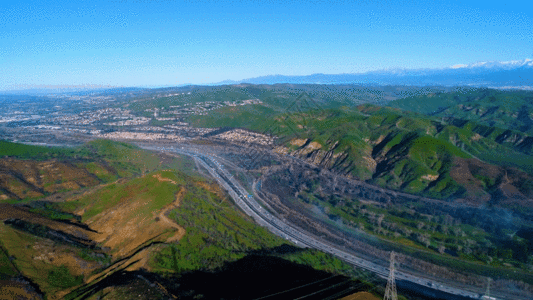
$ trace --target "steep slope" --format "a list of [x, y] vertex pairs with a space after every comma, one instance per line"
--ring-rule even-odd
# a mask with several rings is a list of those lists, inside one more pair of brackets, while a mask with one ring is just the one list
[[[316, 118], [309, 122], [307, 129], [297, 133], [307, 139], [293, 138], [283, 146], [277, 148], [279, 152], [289, 153], [348, 176], [374, 183], [384, 187], [441, 199], [459, 199], [480, 204], [489, 201], [494, 204], [506, 202], [515, 205], [524, 204], [529, 207], [532, 195], [531, 184], [533, 178], [526, 172], [512, 168], [513, 165], [531, 173], [533, 161], [532, 157], [501, 145], [489, 138], [484, 138], [471, 131], [451, 125], [442, 124], [437, 121], [370, 106], [361, 106], [358, 110], [365, 115], [354, 113], [335, 113]], [[462, 162], [475, 167], [464, 168]], [[494, 166], [480, 160], [501, 165]], [[298, 118], [292, 119], [298, 123]]]
[[[494, 128], [472, 122], [457, 124], [444, 122], [439, 119], [393, 109], [363, 104], [355, 109], [318, 110], [295, 113], [278, 114], [272, 119], [259, 115], [242, 123], [244, 127], [277, 137], [275, 152], [296, 156], [344, 175], [393, 189], [440, 199], [459, 199], [474, 203], [505, 203], [509, 205], [530, 207], [533, 167], [533, 160], [524, 139], [510, 143], [511, 137], [505, 142]], [[249, 112], [243, 109], [224, 112], [224, 118], [217, 117], [222, 111], [199, 120], [198, 124], [213, 126], [224, 126], [227, 117], [235, 121], [244, 119]], [[464, 168], [462, 162], [476, 167]], [[466, 170], [469, 174], [464, 176], [457, 175]]]

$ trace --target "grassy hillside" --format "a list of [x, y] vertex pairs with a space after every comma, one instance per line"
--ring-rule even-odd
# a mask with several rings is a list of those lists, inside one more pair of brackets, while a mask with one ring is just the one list
[[0, 200], [13, 199], [37, 198], [61, 191], [74, 190], [94, 186], [101, 183], [111, 182], [124, 177], [131, 177], [160, 168], [163, 162], [169, 163], [174, 168], [171, 158], [147, 152], [131, 145], [103, 140], [97, 140], [76, 148], [64, 148], [37, 146], [32, 146], [4, 141], [0, 141]]
[[[385, 187], [440, 199], [451, 199], [464, 198], [475, 203], [488, 202], [516, 207], [523, 205], [522, 199], [533, 197], [533, 157], [525, 142], [516, 141], [518, 133], [478, 124], [472, 121], [447, 123], [438, 118], [387, 108], [364, 104], [354, 109], [345, 107], [331, 110], [311, 110], [299, 113], [280, 113], [269, 115], [255, 114], [246, 108], [221, 109], [206, 116], [190, 117], [190, 122], [197, 126], [216, 127], [233, 126], [246, 128], [278, 137], [276, 152], [302, 157], [313, 163], [352, 177]], [[508, 136], [508, 140], [502, 139], [502, 134]], [[510, 141], [514, 136], [515, 142]]]
[[[8, 281], [17, 278], [25, 278], [26, 286], [13, 288], [43, 295], [49, 299], [139, 299], [131, 293], [144, 285], [143, 295], [152, 299], [167, 298], [176, 295], [190, 300], [206, 291], [186, 291], [174, 285], [199, 272], [219, 273], [243, 260], [276, 257], [287, 263], [292, 262], [289, 268], [299, 268], [299, 264], [311, 266], [306, 273], [324, 276], [332, 277], [331, 273], [353, 275], [353, 269], [335, 258], [319, 252], [297, 248], [259, 226], [234, 206], [227, 194], [212, 181], [200, 177], [191, 167], [193, 163], [188, 158], [168, 157], [151, 153], [126, 144], [107, 141], [96, 141], [70, 151], [74, 153], [86, 153], [84, 157], [71, 158], [84, 168], [92, 157], [100, 166], [105, 165], [116, 170], [114, 176], [79, 191], [57, 191], [48, 197], [40, 200], [23, 199], [24, 202], [4, 200], [0, 204], [0, 279]], [[258, 291], [269, 293], [267, 288], [270, 278], [259, 278]], [[350, 281], [347, 277], [339, 276], [337, 280]], [[49, 174], [43, 173], [44, 181]], [[49, 160], [44, 154], [44, 162]], [[16, 159], [14, 154], [9, 160]]]
[[174, 105], [192, 104], [204, 102], [214, 102], [235, 101], [251, 99], [259, 99], [269, 108], [279, 111], [283, 111], [299, 96], [305, 93], [314, 102], [324, 108], [333, 108], [345, 105], [352, 106], [367, 103], [378, 103], [383, 104], [393, 100], [408, 96], [446, 91], [451, 89], [440, 87], [416, 87], [394, 86], [373, 87], [356, 85], [289, 84], [257, 85], [244, 83], [244, 84], [213, 86], [191, 86], [173, 89], [161, 89], [153, 90], [151, 94], [138, 98], [127, 107], [135, 112], [142, 112], [147, 109], [160, 108], [168, 108]]
[[4, 140], [0, 140], [0, 157], [13, 157], [21, 159], [26, 159], [39, 160], [55, 158], [67, 158], [74, 157], [76, 154], [81, 155], [87, 155], [87, 153], [82, 153], [78, 151], [73, 149], [53, 147], [39, 146], [27, 145], [18, 143], [14, 143]]
[[395, 100], [388, 103], [387, 106], [398, 108], [409, 111], [412, 111], [443, 118], [451, 118], [465, 120], [471, 120], [483, 125], [507, 129], [517, 130], [529, 135], [533, 134], [533, 121], [531, 117], [533, 116], [533, 92], [529, 91], [503, 91], [488, 89], [466, 89], [462, 91], [443, 93], [434, 93]]

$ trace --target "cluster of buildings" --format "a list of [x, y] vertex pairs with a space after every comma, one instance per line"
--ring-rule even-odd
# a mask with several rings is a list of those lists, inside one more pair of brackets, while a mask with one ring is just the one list
[[273, 138], [263, 134], [251, 132], [246, 130], [240, 129], [232, 129], [234, 130], [227, 131], [220, 134], [215, 135], [215, 137], [220, 139], [227, 140], [235, 142], [243, 142], [251, 144], [268, 145], [272, 145], [274, 141]]
[[151, 119], [150, 118], [142, 117], [133, 117], [130, 119], [120, 121], [104, 123], [104, 125], [111, 126], [131, 126], [144, 125], [150, 122]]
[[[261, 104], [262, 100], [254, 99], [227, 101], [210, 101], [147, 109], [153, 116], [141, 116], [124, 107], [107, 107], [106, 101], [114, 101], [114, 97], [106, 96], [79, 96], [57, 95], [52, 98], [61, 100], [52, 100], [44, 106], [32, 102], [33, 106], [25, 105], [25, 111], [21, 111], [22, 103], [14, 103], [4, 115], [0, 115], [0, 122], [27, 121], [13, 126], [23, 128], [30, 134], [41, 134], [48, 133], [58, 137], [64, 134], [85, 135], [100, 138], [120, 140], [136, 140], [153, 141], [162, 140], [181, 141], [185, 139], [204, 137], [211, 137], [229, 141], [268, 145], [272, 144], [272, 138], [264, 135], [237, 129], [217, 134], [218, 128], [196, 128], [183, 121], [183, 117], [190, 115], [204, 115], [213, 110], [224, 107], [232, 107], [246, 105]], [[106, 105], [90, 111], [91, 105], [87, 105], [86, 101], [93, 101]], [[149, 124], [153, 120], [169, 122], [166, 125], [156, 126]], [[182, 95], [187, 93], [174, 93], [163, 95], [163, 97]], [[32, 111], [47, 112], [42, 115], [32, 115]]]
[[175, 115], [179, 116], [192, 115], [206, 115], [208, 111], [209, 111], [227, 106], [232, 106], [232, 107], [245, 105], [260, 104], [263, 102], [258, 99], [250, 99], [246, 100], [226, 101], [221, 102], [219, 101], [209, 101], [190, 104], [168, 106], [170, 107], [165, 111], [165, 107], [149, 109], [144, 110], [147, 112], [153, 112], [155, 119], [162, 115]]
[[100, 110], [92, 111], [87, 111], [72, 115], [65, 115], [59, 116], [46, 121], [56, 124], [67, 125], [89, 125], [94, 124], [101, 121], [109, 119], [130, 119], [136, 116], [132, 115], [130, 110], [126, 110], [119, 108], [105, 108]]
[[101, 133], [96, 135], [97, 137], [106, 139], [121, 140], [134, 140], [151, 141], [164, 140], [179, 141], [183, 141], [184, 139], [182, 136], [173, 134], [155, 133], [133, 132], [119, 131], [115, 131], [117, 132]]

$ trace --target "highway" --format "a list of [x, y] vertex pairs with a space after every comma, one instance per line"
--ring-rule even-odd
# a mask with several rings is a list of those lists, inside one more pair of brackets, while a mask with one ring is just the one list
[[[214, 155], [200, 153], [195, 149], [190, 150], [182, 147], [148, 147], [144, 146], [143, 148], [165, 152], [171, 152], [185, 155], [193, 157], [195, 161], [204, 167], [230, 195], [238, 206], [248, 215], [254, 219], [258, 224], [265, 227], [273, 233], [286, 239], [301, 247], [305, 247], [314, 248], [327, 253], [331, 254], [352, 265], [372, 272], [385, 279], [389, 277], [389, 268], [379, 265], [347, 252], [343, 250], [339, 247], [323, 241], [275, 216], [261, 206], [252, 195], [250, 195], [240, 184], [224, 167]], [[453, 287], [402, 271], [395, 271], [395, 277], [399, 280], [404, 280], [436, 290], [448, 293], [468, 299], [483, 299], [483, 297], [477, 293]]]

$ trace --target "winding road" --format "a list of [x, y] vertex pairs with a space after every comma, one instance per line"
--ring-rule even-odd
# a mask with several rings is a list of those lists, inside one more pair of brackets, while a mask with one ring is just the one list
[[[176, 153], [186, 155], [192, 157], [195, 161], [206, 169], [212, 177], [216, 179], [221, 186], [226, 189], [235, 202], [244, 212], [255, 220], [259, 224], [265, 227], [275, 234], [288, 240], [301, 247], [305, 247], [314, 248], [327, 253], [331, 254], [352, 265], [372, 272], [385, 279], [389, 276], [389, 268], [379, 265], [368, 260], [357, 256], [353, 253], [348, 253], [340, 247], [324, 241], [297, 227], [273, 215], [259, 204], [254, 196], [250, 195], [240, 184], [224, 167], [216, 156], [202, 153], [197, 149], [187, 149], [183, 147], [151, 147], [143, 146], [145, 149]], [[398, 280], [404, 280], [414, 284], [467, 299], [486, 299], [480, 294], [460, 288], [453, 287], [443, 283], [436, 282], [431, 279], [425, 278], [403, 271], [396, 271], [395, 275]]]

